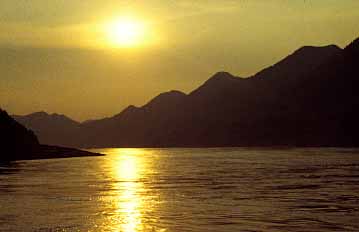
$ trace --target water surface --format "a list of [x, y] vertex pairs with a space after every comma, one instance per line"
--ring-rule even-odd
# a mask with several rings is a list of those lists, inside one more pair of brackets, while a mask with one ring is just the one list
[[219, 148], [217, 149], [98, 149], [94, 151], [108, 154], [103, 157], [19, 161], [9, 166], [0, 167], [0, 231], [122, 231], [126, 232], [145, 231], [319, 231], [359, 231], [359, 150], [351, 149], [257, 149]]

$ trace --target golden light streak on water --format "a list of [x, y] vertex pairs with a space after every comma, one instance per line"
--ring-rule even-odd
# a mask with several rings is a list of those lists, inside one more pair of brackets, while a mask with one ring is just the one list
[[118, 194], [116, 199], [114, 199], [114, 203], [117, 210], [116, 214], [114, 231], [132, 232], [141, 231], [143, 230], [141, 209], [144, 203], [142, 200], [139, 192], [143, 187], [139, 180], [141, 176], [140, 168], [142, 160], [141, 156], [144, 151], [140, 149], [117, 149], [113, 151], [116, 155], [116, 159], [112, 160], [113, 176], [115, 183], [115, 188]]

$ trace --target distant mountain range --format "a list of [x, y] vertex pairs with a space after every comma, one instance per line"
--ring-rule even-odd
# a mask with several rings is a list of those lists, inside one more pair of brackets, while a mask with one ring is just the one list
[[0, 163], [12, 161], [17, 160], [40, 159], [59, 158], [78, 157], [85, 156], [97, 156], [101, 154], [99, 154], [78, 150], [77, 149], [54, 146], [44, 145], [40, 144], [36, 136], [32, 131], [27, 129], [7, 114], [7, 112], [0, 109], [0, 145], [1, 149], [0, 156]]
[[25, 116], [21, 116], [13, 115], [12, 117], [25, 126], [33, 131], [39, 138], [42, 143], [47, 144], [67, 146], [71, 146], [73, 147], [77, 145], [75, 142], [77, 132], [81, 124], [63, 115], [55, 114], [50, 115], [45, 112], [37, 112]]
[[39, 135], [40, 141], [52, 144], [81, 147], [203, 147], [226, 146], [359, 146], [359, 43], [358, 39], [343, 49], [333, 45], [322, 47], [303, 47], [274, 65], [261, 71], [254, 76], [246, 78], [236, 77], [226, 72], [218, 72], [198, 88], [187, 95], [178, 91], [172, 91], [160, 94], [142, 107], [130, 106], [114, 117], [78, 123], [62, 115], [49, 115], [43, 112], [24, 116], [14, 116], [16, 120], [33, 130]]

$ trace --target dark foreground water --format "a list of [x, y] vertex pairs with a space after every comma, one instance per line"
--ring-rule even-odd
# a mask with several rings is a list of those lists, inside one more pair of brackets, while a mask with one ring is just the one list
[[18, 162], [10, 166], [0, 168], [0, 231], [161, 231], [301, 231], [359, 231], [359, 150], [343, 149], [286, 149], [280, 150], [260, 149], [228, 149], [103, 149], [94, 151], [109, 154], [103, 157], [59, 159]]

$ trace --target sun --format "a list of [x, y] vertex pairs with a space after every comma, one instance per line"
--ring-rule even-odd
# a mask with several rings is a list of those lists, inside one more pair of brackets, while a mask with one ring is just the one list
[[145, 40], [146, 28], [144, 23], [133, 19], [118, 19], [106, 25], [106, 32], [109, 43], [113, 46], [122, 47], [131, 47], [138, 46], [144, 44]]

